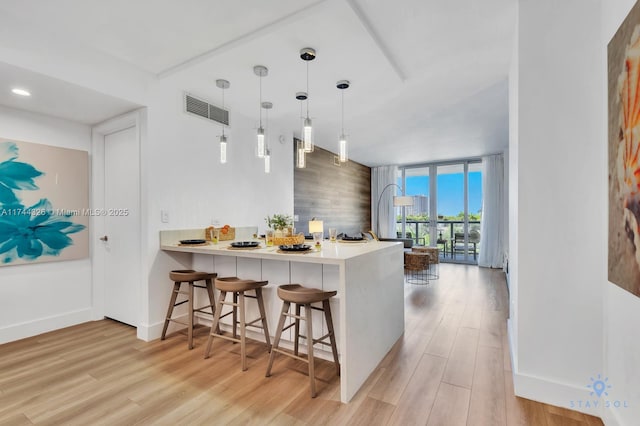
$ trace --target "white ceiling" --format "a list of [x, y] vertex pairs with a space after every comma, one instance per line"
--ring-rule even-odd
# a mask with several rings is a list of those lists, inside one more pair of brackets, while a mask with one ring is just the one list
[[[86, 124], [95, 124], [120, 114], [141, 107], [139, 105], [61, 80], [8, 64], [0, 62], [0, 104], [10, 107], [58, 117]], [[11, 88], [28, 88], [31, 94], [30, 98], [11, 93]]]
[[[305, 64], [297, 54], [306, 45], [317, 49], [317, 59], [309, 63], [310, 111], [316, 131], [316, 143], [335, 152], [340, 131], [340, 91], [334, 87], [337, 80], [348, 79], [353, 84], [345, 93], [345, 130], [349, 134], [351, 159], [370, 165], [395, 163], [402, 164], [465, 157], [497, 152], [506, 147], [508, 131], [507, 77], [515, 26], [516, 0], [401, 0], [393, 2], [386, 0], [204, 0], [162, 1], [154, 0], [55, 0], [1, 0], [0, 21], [19, 20], [33, 32], [41, 32], [53, 50], [57, 43], [77, 43], [156, 75], [159, 80], [175, 83], [189, 92], [219, 104], [221, 97], [214, 80], [221, 77], [232, 82], [225, 99], [228, 108], [258, 121], [258, 78], [252, 72], [255, 64], [267, 65], [270, 74], [263, 79], [263, 99], [275, 103], [269, 118], [288, 128], [299, 129], [300, 104], [293, 95], [305, 89]], [[64, 86], [50, 114], [65, 117], [66, 109], [78, 109], [78, 93]], [[93, 123], [112, 116], [118, 99], [110, 98], [102, 117], [84, 117], [75, 121]], [[29, 110], [29, 106], [17, 106], [14, 100], [1, 93], [0, 103]], [[43, 75], [40, 83], [52, 89], [57, 83]], [[16, 72], [0, 66], [0, 82], [5, 76]], [[35, 73], [23, 73], [33, 81], [37, 79]], [[120, 108], [127, 111], [133, 105], [125, 102]], [[88, 102], [100, 108], [101, 101]], [[39, 112], [48, 113], [41, 103]]]

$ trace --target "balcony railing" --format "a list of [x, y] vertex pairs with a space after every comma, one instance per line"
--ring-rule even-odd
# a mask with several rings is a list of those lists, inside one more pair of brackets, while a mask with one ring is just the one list
[[[464, 221], [460, 221], [438, 220], [436, 225], [437, 227], [437, 240], [436, 245], [442, 248], [442, 256], [445, 257], [451, 249], [452, 242], [455, 234], [464, 232]], [[405, 233], [405, 238], [411, 238], [415, 245], [422, 245], [429, 246], [431, 245], [429, 228], [432, 221], [427, 221], [406, 220]], [[478, 238], [480, 227], [480, 221], [475, 221], [469, 220], [469, 237], [470, 245], [473, 244], [472, 250], [475, 249], [477, 255], [477, 248], [479, 240]], [[397, 237], [402, 237], [402, 222], [398, 221], [396, 224]], [[476, 239], [472, 238], [472, 234]]]

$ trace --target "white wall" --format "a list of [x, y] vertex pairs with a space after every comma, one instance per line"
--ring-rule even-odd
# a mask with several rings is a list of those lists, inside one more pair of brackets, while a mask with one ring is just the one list
[[[267, 228], [263, 218], [274, 213], [293, 214], [293, 156], [292, 133], [280, 129], [270, 122], [269, 143], [272, 153], [272, 172], [265, 175], [263, 162], [254, 155], [256, 119], [249, 119], [231, 111], [227, 164], [219, 164], [219, 145], [217, 136], [222, 132], [219, 124], [183, 113], [183, 87], [169, 78], [158, 82], [152, 89], [148, 111], [148, 137], [143, 146], [143, 179], [147, 184], [146, 196], [148, 204], [148, 232], [146, 264], [149, 270], [149, 281], [145, 283], [148, 303], [145, 309], [145, 318], [138, 335], [146, 340], [159, 337], [171, 289], [168, 272], [172, 269], [191, 265], [188, 258], [182, 255], [168, 254], [159, 251], [159, 230], [170, 229], [208, 227], [213, 220], [233, 226], [258, 226], [261, 231]], [[199, 94], [214, 103], [221, 104], [219, 90], [212, 89], [212, 95]], [[169, 212], [170, 223], [161, 223], [160, 215], [161, 208]], [[284, 145], [278, 141], [280, 135], [285, 137]]]
[[[605, 311], [604, 350], [604, 373], [609, 379], [611, 386], [609, 400], [628, 401], [628, 408], [611, 408], [603, 410], [603, 418], [607, 425], [636, 425], [640, 416], [640, 340], [638, 336], [638, 326], [640, 322], [640, 298], [631, 294], [608, 282], [605, 276], [604, 307]], [[602, 58], [602, 68], [606, 70], [607, 62], [607, 45], [623, 21], [634, 4], [635, 0], [608, 0], [602, 4], [602, 40], [600, 53]], [[607, 123], [607, 113], [606, 103], [603, 103], [602, 114], [602, 122]], [[603, 144], [607, 143], [608, 135], [606, 125], [601, 134]], [[605, 207], [608, 203], [607, 194], [603, 193], [599, 204]], [[605, 73], [601, 86], [606, 97], [607, 77]], [[603, 164], [606, 168], [607, 154], [606, 145], [603, 151]], [[607, 218], [600, 224], [604, 230], [608, 229]], [[602, 267], [606, 270], [607, 264], [605, 255]], [[608, 178], [605, 169], [602, 179]]]
[[510, 342], [512, 369], [513, 373], [517, 371], [518, 333], [517, 335], [518, 312], [517, 308], [518, 294], [518, 210], [519, 203], [518, 190], [518, 161], [519, 157], [518, 150], [519, 141], [518, 136], [518, 115], [519, 58], [518, 54], [519, 44], [519, 17], [517, 17], [516, 28], [509, 78], [509, 116], [508, 181], [508, 188], [509, 194], [507, 199], [508, 207], [508, 267], [507, 280], [509, 291], [509, 309], [508, 330]]
[[[0, 267], [0, 343], [6, 342], [87, 321], [91, 318], [91, 264], [89, 258], [80, 260]], [[90, 127], [59, 119], [0, 106], [0, 137], [75, 149], [90, 151]]]
[[[603, 262], [606, 257], [606, 234], [603, 207], [607, 189], [604, 154], [602, 105], [605, 99], [601, 90], [603, 75], [601, 52], [596, 46], [600, 45], [601, 9], [600, 0], [541, 0], [519, 2], [517, 93], [517, 140], [510, 147], [512, 173], [517, 175], [516, 206], [517, 223], [511, 246], [513, 272], [517, 283], [517, 316], [514, 378], [516, 394], [560, 406], [571, 407], [571, 401], [588, 400], [590, 378], [600, 373], [603, 365], [602, 338], [603, 309], [602, 290], [605, 277]], [[581, 410], [597, 414], [596, 409]]]

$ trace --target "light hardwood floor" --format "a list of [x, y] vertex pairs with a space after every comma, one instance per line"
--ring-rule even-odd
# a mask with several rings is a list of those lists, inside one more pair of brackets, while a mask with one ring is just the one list
[[164, 424], [250, 424], [301, 425], [305, 424], [358, 425], [523, 425], [544, 426], [567, 425], [603, 425], [599, 419], [564, 409], [514, 397], [506, 335], [507, 293], [502, 272], [465, 265], [440, 264], [440, 278], [427, 286], [405, 285], [406, 311], [406, 331], [349, 405], [339, 403], [339, 383], [330, 362], [317, 361], [318, 397], [311, 400], [305, 363], [277, 356], [271, 379], [264, 377], [268, 356], [262, 343], [248, 343], [248, 372], [240, 371], [239, 346], [221, 340], [215, 341], [211, 359], [203, 359], [206, 329], [197, 334], [195, 350], [187, 351], [186, 336], [176, 333], [164, 341], [142, 342], [135, 338], [135, 329], [110, 320], [87, 323], [0, 346], [0, 425], [61, 424], [95, 425]]

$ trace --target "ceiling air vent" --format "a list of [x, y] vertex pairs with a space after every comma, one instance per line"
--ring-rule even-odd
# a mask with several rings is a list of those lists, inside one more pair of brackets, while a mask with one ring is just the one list
[[220, 108], [190, 94], [185, 93], [184, 102], [185, 112], [207, 119], [226, 125], [229, 125], [229, 111]]

